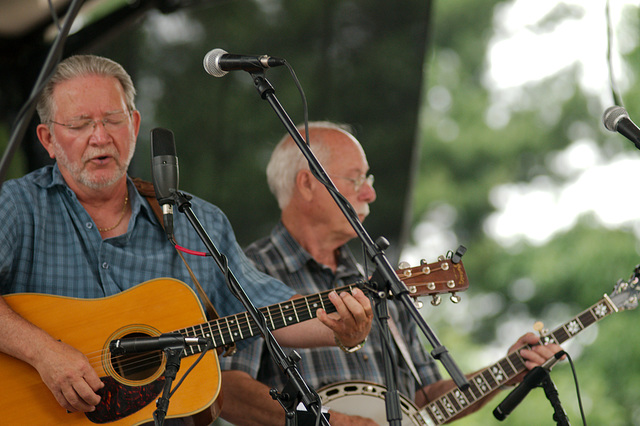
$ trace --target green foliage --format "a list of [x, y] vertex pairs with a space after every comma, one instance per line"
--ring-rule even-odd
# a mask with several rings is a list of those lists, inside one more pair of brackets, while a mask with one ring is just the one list
[[[421, 114], [421, 169], [414, 196], [414, 222], [416, 226], [444, 203], [452, 208], [450, 230], [469, 249], [463, 260], [471, 284], [459, 306], [446, 303], [437, 308], [430, 307], [423, 313], [466, 373], [497, 362], [520, 334], [530, 331], [535, 320], [543, 321], [547, 329], [553, 329], [591, 306], [612, 290], [618, 278], [628, 279], [638, 261], [638, 243], [633, 227], [606, 227], [593, 216], [583, 215], [570, 227], [537, 244], [521, 240], [504, 246], [487, 234], [486, 221], [496, 211], [491, 192], [501, 185], [527, 185], [543, 176], [552, 184], [562, 186], [572, 179], [552, 166], [551, 158], [564, 150], [580, 137], [595, 141], [605, 159], [633, 149], [617, 135], [605, 134], [601, 128], [602, 102], [577, 84], [582, 70], [572, 66], [557, 74], [519, 88], [522, 97], [508, 110], [508, 119], [498, 126], [489, 124], [488, 113], [494, 101], [482, 78], [496, 11], [509, 2], [494, 2], [495, 7], [468, 0], [438, 2], [435, 8], [432, 52], [428, 57], [425, 97]], [[640, 339], [630, 326], [640, 312], [631, 311], [613, 314], [563, 346], [574, 358], [588, 424], [626, 425], [640, 424], [637, 383], [640, 373], [635, 358]], [[554, 424], [552, 407], [538, 388], [503, 423], [511, 425]], [[581, 423], [571, 369], [566, 361], [555, 368], [552, 375], [572, 424]], [[633, 118], [640, 89], [635, 77], [640, 63], [637, 35], [635, 49], [625, 54], [625, 72], [634, 83], [623, 96], [629, 100], [628, 110]], [[539, 25], [548, 28], [581, 15], [579, 6], [558, 5]], [[504, 392], [480, 411], [457, 422], [461, 425], [497, 424], [491, 410], [506, 396]], [[555, 227], [554, 219], [544, 224], [544, 211], [518, 223], [521, 229]], [[620, 191], [629, 188], [627, 197], [634, 197], [636, 182], [620, 182]], [[625, 209], [625, 198], [620, 198], [620, 208]]]

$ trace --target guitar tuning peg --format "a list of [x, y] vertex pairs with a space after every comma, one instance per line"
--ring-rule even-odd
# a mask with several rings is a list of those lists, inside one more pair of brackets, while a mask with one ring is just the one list
[[544, 326], [543, 322], [539, 321], [536, 321], [533, 326], [533, 329], [542, 337], [546, 336], [547, 333], [548, 335], [548, 330], [544, 328]]
[[451, 293], [450, 300], [455, 304], [459, 303], [461, 301], [461, 297], [459, 296], [454, 292], [455, 293]]
[[414, 299], [414, 305], [415, 305], [417, 309], [421, 309], [424, 305], [422, 301], [417, 299]]
[[399, 263], [398, 267], [399, 269], [406, 278], [408, 278], [412, 276], [412, 272], [410, 264], [407, 262], [403, 261]]
[[431, 303], [433, 306], [437, 306], [440, 305], [441, 301], [441, 297], [438, 295], [433, 295], [432, 298]]

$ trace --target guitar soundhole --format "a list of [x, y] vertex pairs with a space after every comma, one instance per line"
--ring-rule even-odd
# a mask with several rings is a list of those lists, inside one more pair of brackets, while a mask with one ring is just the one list
[[[155, 380], [162, 372], [164, 356], [162, 351], [152, 351], [139, 353], [118, 355], [110, 354], [110, 363], [114, 373], [121, 379], [120, 381], [127, 384], [137, 384], [148, 383], [152, 380]], [[147, 334], [137, 332], [126, 335], [122, 338], [150, 337]]]

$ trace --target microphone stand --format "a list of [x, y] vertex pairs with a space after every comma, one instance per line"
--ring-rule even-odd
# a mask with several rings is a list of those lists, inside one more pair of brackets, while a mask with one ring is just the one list
[[[408, 294], [408, 290], [395, 273], [384, 253], [389, 244], [385, 238], [381, 237], [374, 243], [362, 225], [352, 207], [339, 193], [299, 132], [276, 97], [274, 88], [265, 77], [264, 70], [250, 72], [255, 86], [262, 99], [267, 100], [308, 161], [311, 170], [318, 180], [324, 183], [336, 203], [359, 237], [368, 255], [377, 266], [372, 283], [378, 292], [382, 292], [401, 301], [427, 338], [434, 349], [431, 353], [433, 357], [441, 362], [457, 386], [462, 390], [466, 390], [469, 386], [468, 381], [454, 362], [448, 351], [440, 342], [417, 310]], [[395, 377], [391, 374], [386, 374], [389, 380], [386, 384], [390, 398], [385, 398], [388, 408], [390, 399], [396, 399], [392, 406], [400, 407], [397, 395]], [[382, 330], [388, 336], [389, 330]], [[386, 320], [380, 324], [387, 325]]]
[[559, 398], [558, 392], [547, 370], [544, 370], [545, 374], [540, 384], [544, 391], [547, 398], [550, 402], [554, 410], [553, 418], [558, 425], [566, 426], [570, 426], [569, 420], [566, 413], [563, 408]]
[[222, 272], [225, 276], [230, 291], [240, 300], [265, 339], [266, 345], [272, 357], [288, 376], [289, 382], [281, 394], [270, 392], [273, 398], [278, 400], [285, 410], [287, 424], [297, 426], [296, 408], [299, 402], [303, 403], [308, 410], [321, 420], [323, 425], [329, 425], [328, 419], [321, 413], [321, 403], [318, 394], [310, 389], [296, 366], [296, 362], [301, 358], [294, 350], [290, 356], [286, 357], [282, 348], [269, 330], [265, 317], [253, 304], [237, 280], [232, 271], [229, 270], [226, 257], [221, 255], [192, 210], [188, 196], [178, 191], [174, 191], [173, 195], [179, 211], [185, 214], [198, 235]]
[[174, 346], [168, 347], [164, 349], [167, 360], [165, 370], [165, 382], [163, 388], [163, 395], [157, 400], [156, 405], [157, 409], [153, 413], [154, 422], [155, 426], [160, 426], [164, 425], [165, 417], [168, 409], [169, 401], [171, 394], [171, 386], [175, 378], [180, 367], [181, 357], [184, 350], [184, 345], [177, 344]]
[[19, 112], [6, 148], [0, 161], [0, 188], [2, 185], [6, 176], [10, 162], [12, 159], [25, 134], [36, 107], [37, 99], [50, 77], [62, 54], [67, 37], [73, 23], [85, 0], [72, 0], [67, 13], [64, 19], [64, 23], [52, 45], [44, 64], [34, 85], [29, 98], [25, 104]]

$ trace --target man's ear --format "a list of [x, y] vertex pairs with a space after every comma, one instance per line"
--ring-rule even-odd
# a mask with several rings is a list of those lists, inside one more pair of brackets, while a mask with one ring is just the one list
[[53, 136], [51, 130], [49, 126], [45, 124], [39, 124], [36, 130], [37, 136], [43, 146], [49, 154], [50, 158], [55, 159], [55, 156], [52, 144], [52, 140]]
[[301, 195], [304, 200], [308, 201], [313, 198], [313, 193], [317, 184], [320, 184], [317, 180], [313, 175], [310, 170], [304, 169], [298, 172], [296, 176], [296, 186], [297, 190]]

